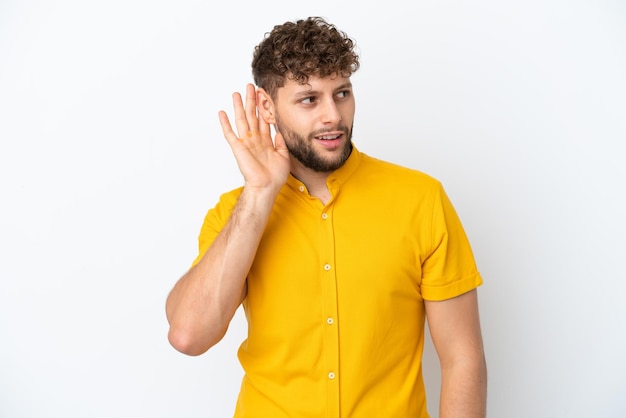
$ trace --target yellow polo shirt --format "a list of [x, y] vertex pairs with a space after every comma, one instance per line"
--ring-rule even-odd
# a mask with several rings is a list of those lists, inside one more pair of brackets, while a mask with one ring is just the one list
[[[354, 149], [346, 164], [329, 176], [327, 182], [332, 198], [326, 206], [309, 195], [304, 184], [291, 176], [279, 194], [248, 277], [248, 294], [243, 303], [248, 323], [248, 337], [240, 346], [238, 356], [245, 372], [235, 412], [235, 418], [339, 418], [428, 418], [421, 365], [425, 315], [423, 300], [444, 300], [462, 294], [482, 284], [468, 241], [454, 209], [438, 181], [420, 172], [377, 160]], [[199, 260], [227, 221], [240, 193], [238, 189], [223, 195], [216, 207], [208, 211], [199, 238]]]

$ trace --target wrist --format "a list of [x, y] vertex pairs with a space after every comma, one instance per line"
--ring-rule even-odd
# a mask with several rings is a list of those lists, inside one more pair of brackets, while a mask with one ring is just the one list
[[241, 204], [245, 204], [245, 206], [255, 208], [259, 210], [263, 208], [271, 209], [272, 208], [281, 187], [275, 186], [259, 186], [245, 183], [239, 198]]

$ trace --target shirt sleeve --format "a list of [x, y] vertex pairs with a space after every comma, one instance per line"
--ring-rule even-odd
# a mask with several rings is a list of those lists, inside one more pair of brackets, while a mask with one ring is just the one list
[[221, 195], [219, 201], [216, 206], [209, 210], [205, 216], [198, 238], [198, 254], [192, 263], [192, 267], [196, 265], [201, 259], [225, 226], [229, 219], [241, 193], [241, 187]]
[[459, 218], [443, 187], [440, 184], [433, 201], [431, 244], [431, 251], [422, 264], [422, 279], [421, 286], [422, 296], [425, 300], [438, 301], [454, 298], [475, 288], [482, 284], [482, 278], [477, 268], [470, 244]]

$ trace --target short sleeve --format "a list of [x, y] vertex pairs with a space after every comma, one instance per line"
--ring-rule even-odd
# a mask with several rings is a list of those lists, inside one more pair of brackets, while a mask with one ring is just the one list
[[241, 193], [241, 187], [221, 195], [219, 201], [216, 206], [209, 210], [206, 215], [203, 222], [198, 239], [198, 254], [192, 264], [193, 268], [202, 258], [208, 249], [225, 226], [229, 219]]
[[470, 244], [459, 218], [443, 187], [440, 185], [433, 201], [433, 209], [431, 221], [431, 252], [424, 260], [422, 264], [422, 275], [421, 288], [422, 296], [425, 300], [438, 301], [454, 298], [475, 288], [482, 284], [482, 279], [478, 271]]

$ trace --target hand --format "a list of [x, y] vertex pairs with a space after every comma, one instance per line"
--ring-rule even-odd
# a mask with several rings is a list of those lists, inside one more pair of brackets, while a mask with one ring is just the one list
[[289, 154], [281, 134], [277, 132], [273, 142], [271, 136], [270, 125], [262, 118], [257, 115], [256, 90], [252, 84], [248, 84], [246, 92], [246, 105], [244, 109], [240, 93], [233, 93], [233, 102], [236, 126], [239, 136], [233, 130], [227, 115], [224, 111], [219, 111], [219, 118], [223, 133], [233, 152], [240, 170], [244, 178], [246, 187], [261, 188], [272, 188], [277, 191], [286, 181], [290, 168]]

